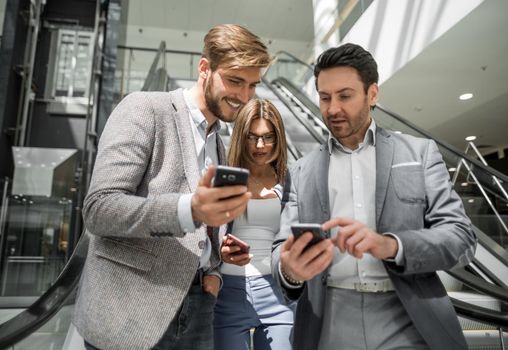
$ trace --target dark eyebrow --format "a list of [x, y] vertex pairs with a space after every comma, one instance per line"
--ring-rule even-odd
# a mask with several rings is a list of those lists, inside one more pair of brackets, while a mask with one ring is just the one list
[[[332, 93], [332, 94], [334, 93], [339, 94], [345, 92], [349, 92], [349, 91], [353, 92], [356, 91], [352, 88], [347, 87], [342, 89], [341, 89]], [[322, 91], [318, 91], [318, 94], [330, 95], [330, 93]]]

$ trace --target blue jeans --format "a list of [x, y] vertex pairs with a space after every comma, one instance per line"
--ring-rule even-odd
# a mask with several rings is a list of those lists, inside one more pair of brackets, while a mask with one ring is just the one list
[[220, 292], [215, 309], [214, 324], [214, 336], [215, 350], [248, 350], [250, 343], [250, 330], [254, 329], [253, 341], [255, 350], [291, 350], [292, 329], [294, 317], [293, 312], [294, 307], [285, 305], [282, 294], [276, 285], [271, 275], [250, 277], [227, 275], [223, 275], [223, 286]]
[[[213, 350], [213, 310], [217, 299], [212, 295], [203, 291], [201, 284], [196, 284], [191, 287], [188, 294], [183, 301], [179, 311], [160, 340], [152, 350]], [[85, 348], [88, 350], [100, 350], [92, 345], [85, 341]]]

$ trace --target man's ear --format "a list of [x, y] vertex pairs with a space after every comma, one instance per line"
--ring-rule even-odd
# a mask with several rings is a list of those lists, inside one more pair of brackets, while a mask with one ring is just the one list
[[369, 87], [367, 92], [368, 96], [368, 101], [370, 106], [372, 107], [376, 105], [378, 101], [378, 97], [379, 89], [377, 83], [372, 83]]
[[203, 79], [206, 79], [209, 73], [210, 69], [210, 67], [209, 62], [207, 58], [202, 57], [199, 62], [198, 65], [198, 69], [199, 77]]

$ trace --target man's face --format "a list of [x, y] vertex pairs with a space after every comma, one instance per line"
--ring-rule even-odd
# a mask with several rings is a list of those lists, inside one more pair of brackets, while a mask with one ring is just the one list
[[230, 69], [218, 68], [214, 71], [208, 74], [205, 83], [205, 100], [207, 109], [217, 118], [225, 122], [231, 122], [235, 120], [237, 111], [243, 107], [255, 94], [255, 89], [261, 78], [261, 72], [260, 68], [254, 67], [244, 67], [246, 68]]
[[356, 69], [349, 67], [336, 67], [327, 69], [321, 71], [317, 79], [320, 109], [325, 123], [332, 134], [341, 144], [355, 150], [362, 141], [371, 121], [370, 114], [370, 107], [377, 103], [378, 91], [377, 84], [372, 84], [365, 93], [364, 86]]

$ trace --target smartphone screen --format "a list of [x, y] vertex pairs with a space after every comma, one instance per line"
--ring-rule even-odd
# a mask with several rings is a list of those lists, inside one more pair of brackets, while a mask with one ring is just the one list
[[309, 231], [312, 232], [313, 236], [312, 240], [307, 245], [306, 249], [315, 244], [326, 238], [325, 234], [322, 230], [320, 224], [310, 223], [301, 223], [299, 224], [295, 224], [291, 225], [291, 229], [294, 236], [296, 240], [304, 233]]

